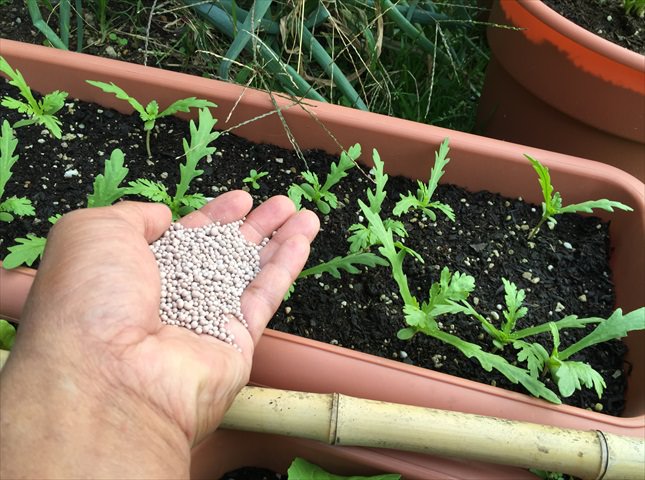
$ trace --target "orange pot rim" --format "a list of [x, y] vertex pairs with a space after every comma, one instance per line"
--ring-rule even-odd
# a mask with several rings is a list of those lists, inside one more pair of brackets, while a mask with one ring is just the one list
[[593, 74], [613, 83], [645, 95], [645, 56], [613, 43], [591, 32], [560, 15], [541, 1], [531, 0], [500, 0], [500, 6], [507, 16], [516, 25], [524, 29], [524, 33], [531, 42], [539, 43], [546, 41], [554, 45], [563, 52], [576, 64]]

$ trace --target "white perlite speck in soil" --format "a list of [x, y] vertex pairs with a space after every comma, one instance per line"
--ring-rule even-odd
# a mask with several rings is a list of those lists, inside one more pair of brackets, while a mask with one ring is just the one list
[[258, 246], [244, 239], [239, 227], [243, 222], [239, 221], [223, 225], [218, 222], [199, 228], [186, 228], [176, 222], [156, 241], [150, 246], [160, 269], [161, 289], [160, 316], [162, 323], [184, 327], [198, 334], [207, 334], [232, 345], [240, 351], [234, 336], [227, 327], [231, 315], [235, 317], [248, 329], [248, 325], [241, 312], [240, 299], [245, 288], [255, 277], [260, 269], [259, 252], [269, 240], [265, 238]]

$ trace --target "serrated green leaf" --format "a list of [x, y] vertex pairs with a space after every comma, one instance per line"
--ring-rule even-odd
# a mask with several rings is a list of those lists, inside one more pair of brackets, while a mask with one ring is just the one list
[[16, 332], [16, 328], [7, 321], [3, 319], [0, 319], [0, 349], [5, 350], [11, 350], [14, 343]]
[[381, 206], [386, 196], [385, 187], [389, 178], [387, 174], [384, 173], [384, 163], [381, 159], [377, 150], [373, 148], [373, 159], [374, 167], [373, 169], [376, 186], [375, 192], [368, 188], [366, 193], [367, 193], [368, 202], [370, 210], [375, 213], [379, 214], [381, 210]]
[[68, 94], [67, 92], [61, 91], [56, 90], [45, 95], [42, 100], [42, 114], [53, 115], [57, 112], [63, 107]]
[[365, 249], [372, 245], [370, 241], [371, 232], [367, 227], [361, 224], [354, 224], [350, 226], [349, 230], [352, 234], [347, 238], [350, 243], [349, 250], [352, 253], [356, 253]]
[[616, 309], [607, 320], [600, 322], [596, 328], [590, 333], [580, 340], [567, 348], [559, 354], [559, 359], [564, 360], [581, 350], [590, 346], [610, 340], [624, 338], [631, 330], [645, 330], [645, 306], [623, 315], [622, 309]]
[[46, 242], [46, 238], [37, 236], [32, 234], [27, 234], [27, 238], [17, 238], [16, 240], [17, 244], [8, 248], [10, 253], [7, 255], [3, 261], [3, 267], [7, 269], [12, 269], [24, 264], [30, 266], [38, 259], [42, 257]]
[[406, 323], [416, 331], [424, 331], [438, 328], [436, 322], [432, 316], [422, 309], [415, 305], [404, 305], [403, 310]]
[[356, 144], [350, 148], [348, 152], [345, 151], [341, 152], [340, 158], [338, 163], [332, 162], [329, 173], [327, 175], [326, 180], [321, 189], [321, 193], [326, 193], [343, 178], [347, 176], [347, 171], [354, 167], [356, 165], [356, 161], [361, 153], [361, 148], [360, 144]]
[[203, 206], [207, 203], [207, 201], [203, 194], [199, 193], [195, 193], [197, 194], [185, 195], [181, 200], [181, 204], [188, 207], [193, 210], [197, 210]]
[[447, 156], [449, 150], [447, 137], [440, 146], [438, 152], [435, 153], [435, 161], [427, 184], [417, 180], [418, 186], [416, 196], [409, 192], [405, 196], [400, 193], [400, 199], [395, 206], [393, 210], [393, 214], [399, 216], [407, 212], [411, 209], [420, 209], [432, 221], [436, 221], [436, 213], [431, 209], [437, 209], [446, 215], [451, 221], [455, 221], [455, 217], [453, 209], [448, 205], [436, 201], [431, 203], [431, 199], [438, 185], [440, 179], [444, 173], [443, 168], [450, 160]]
[[400, 480], [401, 475], [395, 474], [382, 474], [368, 477], [364, 476], [341, 476], [332, 474], [327, 472], [318, 466], [308, 462], [301, 458], [295, 458], [289, 468], [287, 473], [290, 478], [301, 480]]
[[124, 166], [124, 153], [118, 148], [112, 151], [109, 159], [105, 161], [104, 169], [104, 173], [96, 176], [93, 185], [93, 192], [87, 196], [87, 204], [88, 208], [107, 206], [111, 205], [124, 195], [128, 193], [128, 189], [120, 186], [130, 170]]
[[204, 170], [198, 170], [197, 165], [202, 158], [215, 152], [215, 147], [208, 146], [219, 137], [219, 133], [213, 130], [217, 120], [213, 118], [208, 108], [203, 108], [199, 110], [198, 122], [197, 126], [191, 119], [189, 126], [190, 134], [190, 144], [184, 138], [183, 145], [186, 159], [185, 163], [180, 165], [180, 182], [177, 186], [174, 202], [178, 203], [186, 194], [192, 180], [200, 176]]
[[548, 352], [544, 348], [543, 346], [538, 343], [530, 343], [519, 340], [513, 342], [513, 347], [518, 350], [517, 355], [518, 361], [527, 363], [528, 370], [533, 377], [537, 378], [548, 360], [549, 356]]
[[198, 99], [195, 97], [190, 97], [175, 101], [159, 114], [158, 118], [175, 114], [175, 113], [182, 112], [186, 113], [190, 111], [191, 108], [196, 108], [217, 107], [217, 105], [209, 101], [202, 99]]
[[170, 206], [172, 200], [170, 196], [167, 192], [167, 188], [163, 184], [145, 179], [137, 179], [139, 180], [129, 182], [130, 189], [128, 187], [126, 194], [139, 195], [149, 199], [155, 202], [161, 202], [169, 206]]
[[88, 80], [87, 79], [87, 83], [96, 87], [107, 93], [112, 93], [119, 99], [127, 101], [140, 115], [145, 122], [145, 117], [147, 113], [145, 109], [139, 101], [129, 95], [122, 89], [113, 83], [112, 82], [108, 83], [98, 81]]
[[4, 212], [0, 211], [0, 221], [7, 222], [12, 222], [14, 219], [13, 215], [9, 214], [8, 212]]
[[543, 196], [544, 201], [543, 205], [544, 213], [547, 217], [552, 216], [555, 211], [553, 207], [553, 188], [550, 177], [549, 169], [543, 165], [536, 159], [525, 153], [525, 156], [530, 162], [537, 173]]
[[550, 367], [551, 373], [558, 386], [561, 395], [566, 398], [571, 396], [577, 390], [581, 390], [583, 385], [587, 388], [594, 388], [599, 399], [601, 398], [606, 384], [602, 376], [588, 364], [574, 361], [566, 361], [562, 362], [557, 362], [554, 366]]
[[568, 205], [559, 209], [558, 213], [570, 213], [579, 212], [592, 213], [594, 209], [601, 209], [606, 211], [613, 212], [615, 208], [626, 211], [633, 211], [632, 208], [619, 202], [605, 199], [597, 200], [588, 201], [577, 204]]
[[49, 223], [53, 225], [55, 225], [59, 219], [63, 217], [62, 216], [61, 214], [56, 214], [49, 217], [48, 218]]
[[4, 97], [0, 103], [3, 106], [17, 111], [20, 113], [26, 114], [30, 116], [35, 113], [33, 109], [30, 105], [26, 103], [10, 97]]
[[61, 127], [62, 123], [59, 119], [52, 115], [44, 114], [36, 118], [36, 123], [41, 124], [57, 139], [62, 139], [62, 134]]
[[12, 175], [11, 169], [18, 159], [18, 155], [14, 153], [18, 143], [17, 139], [14, 135], [13, 129], [7, 120], [4, 120], [0, 131], [0, 200], [3, 197], [6, 184]]
[[300, 186], [296, 184], [292, 184], [289, 188], [287, 192], [287, 196], [291, 199], [295, 206], [296, 210], [301, 210], [301, 204], [302, 196], [307, 195], [304, 191]]
[[12, 196], [7, 199], [0, 204], [0, 211], [4, 212], [8, 212], [14, 215], [21, 216], [35, 216], [35, 211], [30, 199], [23, 197]]
[[419, 200], [411, 193], [409, 191], [407, 195], [400, 194], [400, 200], [396, 204], [392, 212], [394, 215], [399, 216], [406, 213], [411, 209], [421, 207]]
[[429, 201], [437, 187], [440, 179], [445, 173], [443, 170], [450, 160], [447, 156], [449, 152], [449, 138], [446, 138], [441, 144], [438, 151], [435, 154], [435, 160], [428, 183], [428, 201]]
[[331, 275], [335, 278], [340, 278], [341, 274], [340, 269], [352, 274], [362, 273], [355, 265], [363, 265], [369, 267], [373, 267], [377, 265], [387, 266], [388, 262], [373, 253], [366, 252], [364, 253], [355, 253], [342, 257], [338, 256], [327, 262], [322, 263], [316, 266], [304, 270], [299, 274], [298, 278], [303, 278], [316, 274], [327, 273]]
[[152, 100], [146, 105], [145, 110], [146, 114], [146, 118], [141, 118], [147, 123], [151, 123], [151, 127], [145, 129], [151, 129], [154, 125], [155, 120], [159, 117], [159, 106], [156, 100]]
[[522, 289], [518, 290], [516, 285], [504, 278], [501, 279], [504, 287], [506, 308], [503, 312], [505, 320], [503, 328], [505, 333], [510, 334], [514, 329], [517, 321], [527, 315], [528, 309], [522, 306], [525, 299], [525, 291]]
[[27, 83], [18, 69], [14, 70], [4, 58], [0, 54], [0, 72], [3, 72], [9, 79], [9, 83], [19, 89], [20, 94], [28, 103], [32, 112], [37, 114], [38, 105]]
[[468, 358], [476, 358], [485, 371], [490, 371], [494, 368], [505, 376], [511, 383], [519, 383], [525, 387], [533, 396], [543, 398], [553, 403], [560, 404], [561, 402], [557, 395], [537, 379], [530, 376], [528, 372], [507, 362], [504, 358], [498, 355], [482, 351], [480, 346], [469, 342], [464, 341], [453, 335], [441, 331], [433, 332], [433, 336], [456, 347]]

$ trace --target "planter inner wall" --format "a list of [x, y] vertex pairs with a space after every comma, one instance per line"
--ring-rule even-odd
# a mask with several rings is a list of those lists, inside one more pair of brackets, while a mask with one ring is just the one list
[[[617, 295], [617, 305], [629, 311], [643, 305], [643, 287], [645, 283], [645, 252], [641, 244], [645, 236], [645, 196], [642, 183], [623, 172], [596, 162], [582, 163], [569, 156], [345, 108], [306, 101], [308, 111], [279, 98], [283, 114], [301, 148], [318, 148], [337, 153], [341, 149], [319, 124], [324, 124], [345, 148], [359, 141], [365, 153], [377, 148], [385, 162], [388, 174], [427, 179], [436, 149], [444, 137], [451, 137], [451, 161], [443, 180], [475, 191], [485, 189], [512, 197], [520, 196], [539, 205], [541, 196], [536, 174], [522, 153], [533, 155], [550, 168], [553, 181], [567, 204], [598, 198], [609, 198], [634, 206], [635, 212], [598, 213], [601, 218], [611, 221], [612, 265]], [[225, 129], [274, 109], [267, 94], [201, 78], [83, 55], [62, 52], [0, 39], [0, 53], [16, 68], [20, 69], [32, 87], [37, 91], [67, 90], [71, 96], [128, 112], [127, 104], [85, 83], [86, 79], [112, 81], [142, 101], [157, 99], [162, 107], [179, 98], [194, 96], [211, 100], [219, 105], [214, 114], [220, 119], [219, 127]], [[631, 349], [627, 360], [633, 365], [627, 396], [627, 407], [622, 419], [570, 407], [550, 405], [523, 395], [472, 382], [466, 387], [456, 386], [452, 377], [434, 372], [419, 374], [420, 369], [384, 359], [371, 362], [393, 377], [404, 372], [408, 379], [426, 374], [452, 387], [451, 394], [434, 395], [428, 390], [409, 391], [402, 400], [394, 391], [384, 392], [381, 399], [579, 428], [591, 419], [603, 429], [624, 434], [642, 434], [645, 421], [645, 353], [641, 347], [645, 336], [641, 331], [628, 337], [626, 342]], [[293, 337], [268, 330], [260, 344], [252, 377], [256, 383], [285, 388], [298, 388], [288, 384], [294, 361], [287, 353], [294, 344]], [[238, 129], [233, 132], [254, 141], [272, 143], [285, 147], [291, 147], [278, 116], [274, 114]], [[351, 395], [360, 396], [358, 385], [367, 382], [367, 378], [356, 378], [338, 389], [334, 377], [327, 380], [309, 378], [313, 391], [334, 390]], [[308, 341], [331, 360], [356, 354], [339, 348]], [[491, 402], [468, 402], [467, 393], [476, 391], [490, 397]], [[285, 347], [278, 355], [263, 362], [263, 355], [276, 354], [269, 346], [280, 344]], [[532, 406], [528, 413], [517, 413], [513, 407], [518, 402]], [[241, 94], [244, 99], [235, 108], [229, 120], [225, 120]], [[273, 371], [267, 371], [264, 365], [273, 365]], [[284, 371], [275, 365], [284, 365]]]

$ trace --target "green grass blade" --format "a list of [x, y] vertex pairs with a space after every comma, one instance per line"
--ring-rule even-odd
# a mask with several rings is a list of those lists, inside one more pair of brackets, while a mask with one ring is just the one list
[[77, 39], [77, 51], [80, 52], [82, 51], [84, 39], [84, 30], [83, 9], [82, 0], [76, 0], [75, 4], [76, 12]]
[[70, 25], [71, 11], [70, 0], [60, 0], [59, 9], [59, 29], [60, 39], [67, 49], [69, 49], [69, 35]]
[[27, 0], [28, 10], [34, 27], [38, 29], [47, 39], [55, 47], [63, 50], [67, 50], [67, 47], [58, 36], [47, 24], [42, 17], [36, 0]]
[[229, 73], [232, 62], [237, 59], [239, 55], [244, 49], [251, 38], [251, 33], [255, 31], [259, 25], [260, 21], [264, 16], [271, 4], [273, 0], [256, 0], [253, 4], [241, 27], [226, 53], [219, 67], [219, 73], [222, 78], [226, 80], [229, 78]]

